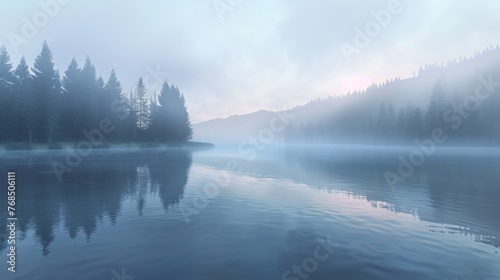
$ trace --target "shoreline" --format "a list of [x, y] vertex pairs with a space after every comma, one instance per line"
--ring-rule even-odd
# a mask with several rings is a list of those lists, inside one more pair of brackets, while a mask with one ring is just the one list
[[[115, 150], [124, 149], [131, 150], [154, 149], [209, 149], [215, 147], [213, 143], [191, 141], [186, 143], [180, 144], [152, 143], [102, 143], [97, 145], [93, 145], [91, 149], [94, 150]], [[50, 144], [38, 143], [28, 144], [30, 143], [0, 143], [0, 152], [23, 151], [60, 151], [77, 149], [78, 142], [59, 142]]]

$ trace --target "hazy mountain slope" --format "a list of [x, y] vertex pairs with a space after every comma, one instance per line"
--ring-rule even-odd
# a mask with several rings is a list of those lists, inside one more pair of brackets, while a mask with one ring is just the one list
[[255, 135], [261, 128], [266, 126], [273, 117], [275, 113], [263, 110], [262, 110], [253, 113], [242, 115], [236, 115], [223, 119], [215, 119], [193, 125], [193, 139], [197, 141], [214, 142], [239, 142], [243, 141], [249, 137]]
[[[288, 113], [295, 116], [290, 126], [292, 130], [309, 125], [316, 126], [326, 125], [347, 123], [351, 124], [358, 124], [352, 119], [360, 118], [359, 123], [366, 122], [366, 117], [361, 121], [360, 112], [365, 116], [370, 114], [376, 116], [382, 103], [393, 106], [397, 117], [399, 109], [409, 105], [420, 108], [425, 111], [429, 103], [430, 98], [438, 79], [444, 80], [447, 85], [449, 91], [453, 91], [456, 96], [466, 96], [477, 83], [478, 73], [496, 73], [500, 67], [500, 47], [495, 49], [491, 48], [471, 58], [463, 58], [440, 65], [427, 65], [420, 69], [417, 77], [402, 79], [396, 78], [379, 85], [374, 85], [366, 89], [350, 93], [342, 97], [331, 97], [324, 99], [318, 99], [292, 109]], [[194, 135], [193, 139], [198, 141], [221, 142], [241, 142], [252, 136], [256, 136], [260, 129], [267, 128], [275, 113], [262, 110], [251, 114], [232, 116], [225, 119], [217, 119], [204, 122], [193, 125]]]

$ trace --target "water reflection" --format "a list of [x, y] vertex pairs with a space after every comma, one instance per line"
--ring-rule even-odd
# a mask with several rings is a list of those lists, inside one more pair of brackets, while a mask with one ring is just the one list
[[[329, 189], [335, 189], [339, 187], [351, 195], [362, 196], [376, 208], [385, 208], [394, 213], [407, 213], [415, 216], [423, 221], [443, 225], [440, 229], [430, 228], [431, 231], [472, 236], [476, 241], [491, 245], [495, 247], [500, 247], [500, 220], [497, 215], [500, 211], [498, 182], [500, 182], [500, 157], [494, 153], [477, 154], [473, 155], [457, 153], [453, 154], [442, 152], [429, 157], [423, 165], [416, 169], [415, 173], [405, 181], [392, 188], [388, 187], [384, 173], [395, 169], [399, 163], [395, 154], [364, 153], [364, 156], [354, 158], [346, 156], [334, 158], [324, 153], [320, 155], [312, 153], [289, 153], [286, 159], [298, 163], [299, 169], [307, 169], [317, 175], [308, 177], [294, 178], [310, 184]], [[288, 173], [293, 176], [296, 172]]]
[[[96, 230], [99, 220], [108, 219], [114, 225], [120, 213], [122, 203], [124, 199], [134, 199], [137, 203], [137, 212], [141, 215], [146, 204], [148, 194], [152, 194], [160, 199], [166, 211], [179, 202], [183, 195], [185, 186], [188, 180], [188, 174], [192, 161], [191, 152], [179, 149], [167, 151], [154, 151], [137, 154], [96, 154], [85, 160], [73, 172], [64, 174], [64, 181], [60, 182], [52, 171], [50, 161], [65, 158], [43, 156], [35, 157], [31, 156], [3, 158], [0, 162], [0, 174], [6, 174], [8, 169], [16, 171], [18, 188], [17, 199], [18, 234], [21, 239], [26, 235], [28, 230], [32, 229], [36, 238], [42, 247], [42, 254], [47, 255], [51, 253], [50, 246], [55, 238], [54, 230], [59, 224], [63, 225], [65, 230], [73, 240], [81, 232], [90, 243], [92, 235]], [[3, 252], [7, 246], [7, 236], [6, 227], [0, 227], [0, 248]], [[6, 201], [6, 192], [0, 192], [0, 200]], [[0, 211], [0, 220], [6, 220], [5, 211]]]
[[440, 225], [439, 230], [434, 226], [429, 227], [430, 231], [469, 236], [479, 242], [500, 248], [500, 219], [496, 216], [500, 211], [498, 182], [500, 182], [500, 149], [478, 149], [474, 151], [467, 149], [438, 149], [436, 153], [426, 159], [425, 163], [416, 169], [413, 175], [393, 188], [388, 186], [384, 173], [388, 171], [395, 172], [399, 163], [399, 156], [409, 154], [407, 149], [367, 148], [339, 148], [291, 149], [268, 151], [259, 158], [249, 161], [236, 157], [199, 157], [199, 162], [222, 169], [231, 159], [238, 162], [242, 172], [258, 178], [278, 178], [285, 179], [329, 192], [340, 192], [349, 197], [368, 201], [375, 208], [383, 208], [393, 213], [404, 213], [412, 215], [423, 221]]
[[[23, 159], [1, 158], [0, 164], [3, 173], [8, 165], [17, 171], [19, 191], [18, 197], [19, 237], [27, 239], [19, 244], [20, 279], [57, 279], [61, 278], [110, 279], [110, 270], [124, 268], [138, 279], [161, 279], [167, 277], [179, 279], [281, 279], [283, 273], [312, 254], [317, 246], [317, 239], [330, 237], [338, 247], [328, 260], [322, 263], [313, 276], [318, 279], [389, 279], [395, 275], [401, 279], [449, 279], [461, 274], [465, 279], [486, 278], [498, 275], [498, 249], [491, 247], [499, 247], [500, 221], [494, 217], [498, 210], [499, 156], [489, 152], [482, 155], [438, 154], [431, 158], [406, 181], [391, 189], [386, 185], [383, 173], [397, 166], [399, 152], [322, 150], [317, 152], [313, 150], [280, 151], [249, 161], [236, 157], [234, 151], [223, 153], [214, 151], [191, 154], [186, 151], [153, 151], [134, 154], [94, 154], [60, 183], [52, 172], [49, 157], [32, 157]], [[208, 201], [188, 225], [179, 210], [195, 206], [205, 186], [221, 173], [232, 160], [236, 160], [242, 169], [229, 174], [230, 184]], [[5, 227], [1, 227], [1, 247], [6, 247]], [[0, 199], [5, 199], [5, 192], [0, 192]]]

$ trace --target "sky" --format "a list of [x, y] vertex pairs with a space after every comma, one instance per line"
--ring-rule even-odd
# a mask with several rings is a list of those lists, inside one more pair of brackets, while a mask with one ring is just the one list
[[266, 1], [262, 0], [122, 1], [115, 0], [101, 1], [54, 0], [16, 1], [0, 0], [0, 45], [5, 45], [15, 66], [23, 55], [31, 66], [45, 39], [53, 53], [56, 68], [63, 74], [73, 57], [82, 65], [88, 55], [106, 81], [111, 70], [115, 70], [125, 92], [132, 90], [140, 76], [144, 78], [150, 92], [159, 91], [164, 79], [179, 87], [184, 96], [193, 123], [261, 110], [286, 110], [319, 97], [339, 95], [396, 77], [408, 78], [423, 65], [435, 62], [439, 63], [463, 56], [470, 57], [477, 51], [500, 43], [498, 34], [500, 1], [494, 0], [476, 1], [428, 0], [417, 1], [401, 0], [356, 0], [350, 1], [316, 0], [311, 1], [287, 0]]

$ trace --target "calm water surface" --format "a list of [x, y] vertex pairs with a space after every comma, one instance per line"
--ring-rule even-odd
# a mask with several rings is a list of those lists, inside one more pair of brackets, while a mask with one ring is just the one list
[[[2, 155], [0, 162], [0, 175], [6, 179], [7, 170], [15, 170], [18, 188], [17, 199], [18, 233], [16, 274], [7, 271], [7, 228], [0, 227], [0, 279], [117, 279], [153, 280], [158, 279], [291, 279], [500, 279], [500, 151], [493, 149], [473, 149], [445, 150], [432, 156], [405, 181], [391, 188], [386, 183], [384, 171], [394, 172], [399, 164], [398, 155], [407, 155], [404, 151], [352, 147], [348, 149], [295, 149], [267, 151], [254, 159], [238, 156], [234, 149], [189, 152], [181, 150], [149, 150], [133, 153], [100, 152], [88, 157], [60, 182], [52, 170], [51, 161], [66, 161], [60, 151], [47, 154], [12, 152]], [[2, 184], [0, 199], [2, 208], [6, 205], [6, 184]], [[6, 208], [0, 210], [0, 221], [6, 221]]]

